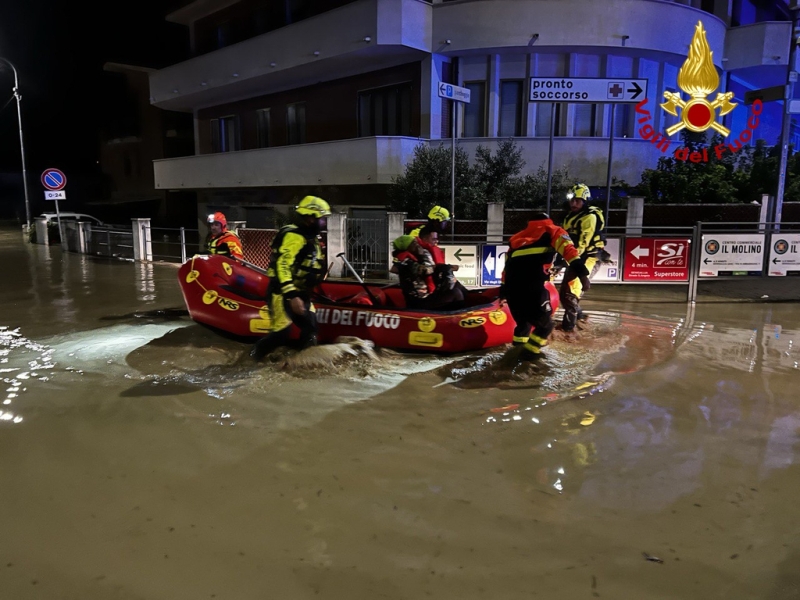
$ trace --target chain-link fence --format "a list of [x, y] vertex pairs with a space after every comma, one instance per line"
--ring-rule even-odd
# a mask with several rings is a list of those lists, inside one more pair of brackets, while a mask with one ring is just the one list
[[[506, 240], [516, 233], [524, 229], [533, 215], [538, 212], [543, 212], [543, 208], [538, 209], [506, 209], [504, 213], [504, 220], [503, 236]], [[624, 227], [626, 223], [627, 213], [627, 209], [610, 209], [606, 224], [606, 228], [613, 228]], [[561, 223], [568, 212], [560, 210], [550, 215], [555, 223]]]
[[279, 230], [271, 229], [239, 228], [236, 232], [239, 236], [242, 242], [243, 253], [245, 260], [258, 266], [264, 269], [268, 267], [272, 251], [271, 245]]
[[388, 223], [386, 219], [370, 219], [354, 218], [346, 220], [347, 234], [346, 232], [347, 254], [348, 260], [362, 277], [383, 275], [387, 271], [389, 243], [388, 234]]

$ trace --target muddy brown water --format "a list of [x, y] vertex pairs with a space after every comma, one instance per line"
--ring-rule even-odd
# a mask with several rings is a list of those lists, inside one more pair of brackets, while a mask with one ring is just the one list
[[175, 267], [99, 260], [23, 243], [18, 231], [1, 231], [0, 246], [9, 274], [0, 293], [0, 370], [5, 385], [0, 410], [0, 598], [76, 600], [338, 598], [758, 598], [800, 598], [800, 516], [798, 328], [798, 304], [699, 304], [691, 311], [682, 303], [615, 304], [586, 301], [591, 321], [576, 337], [556, 336], [542, 365], [523, 370], [505, 360], [501, 349], [449, 358], [375, 350], [355, 340], [257, 365], [247, 359], [248, 346], [222, 338], [185, 317]]

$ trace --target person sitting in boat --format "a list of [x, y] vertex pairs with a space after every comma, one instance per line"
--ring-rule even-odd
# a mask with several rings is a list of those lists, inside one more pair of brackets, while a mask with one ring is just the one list
[[393, 241], [393, 265], [390, 271], [399, 275], [400, 285], [408, 308], [431, 310], [454, 310], [464, 306], [464, 295], [458, 287], [451, 289], [446, 286], [437, 287], [433, 277], [436, 266], [430, 253], [421, 246], [418, 239], [410, 235], [403, 235]]
[[414, 228], [407, 234], [418, 238], [423, 227], [429, 227], [438, 232], [443, 232], [446, 228], [451, 218], [450, 213], [446, 208], [437, 205], [430, 210], [427, 216], [427, 223]]
[[460, 288], [461, 295], [466, 297], [467, 291], [461, 283], [456, 278], [454, 272], [459, 269], [459, 265], [450, 265], [446, 263], [445, 254], [438, 244], [438, 231], [427, 225], [422, 228], [418, 237], [418, 242], [423, 249], [428, 251], [431, 255], [435, 264], [433, 276], [435, 287], [445, 286], [449, 289]]
[[556, 253], [563, 256], [569, 266], [570, 272], [580, 279], [584, 289], [589, 289], [589, 273], [579, 252], [566, 231], [553, 223], [546, 213], [536, 213], [525, 229], [511, 236], [503, 274], [501, 278], [500, 297], [507, 305], [516, 324], [513, 337], [513, 345], [523, 345], [520, 360], [536, 360], [542, 356], [542, 350], [554, 327], [550, 294], [545, 284], [549, 281], [551, 267]]
[[226, 216], [220, 212], [215, 212], [207, 217], [207, 222], [209, 227], [210, 233], [207, 239], [206, 248], [208, 253], [229, 256], [233, 258], [243, 259], [243, 253], [241, 239], [233, 232], [228, 230]]
[[318, 236], [324, 225], [324, 219], [331, 214], [330, 207], [326, 201], [314, 196], [305, 196], [295, 208], [297, 224], [287, 225], [280, 229], [272, 244], [272, 252], [267, 274], [270, 278], [266, 300], [271, 319], [271, 330], [269, 334], [257, 342], [251, 353], [254, 358], [260, 359], [279, 347], [289, 345], [292, 323], [300, 329], [300, 335], [295, 344], [301, 348], [317, 345], [317, 324], [314, 306], [311, 301], [311, 291], [324, 277], [324, 255]]

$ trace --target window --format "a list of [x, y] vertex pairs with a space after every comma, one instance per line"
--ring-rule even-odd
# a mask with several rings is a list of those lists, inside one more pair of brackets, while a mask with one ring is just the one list
[[505, 81], [500, 83], [500, 100], [499, 133], [499, 137], [517, 137], [521, 135], [522, 121], [522, 92], [523, 84], [521, 80]]
[[369, 90], [359, 93], [359, 136], [411, 136], [412, 90], [411, 82]]
[[[550, 103], [538, 102], [537, 107], [536, 130], [535, 135], [539, 137], [550, 137], [550, 132], [551, 116], [552, 112], [551, 108], [554, 104]], [[555, 119], [554, 136], [561, 136], [561, 125], [562, 103], [555, 103]]]
[[464, 116], [463, 133], [464, 137], [485, 137], [486, 133], [486, 111], [485, 94], [486, 86], [485, 82], [465, 83], [465, 86], [470, 92], [470, 103], [464, 104]]
[[230, 21], [225, 21], [217, 26], [215, 32], [215, 36], [216, 48], [222, 48], [230, 44]]
[[302, 144], [306, 142], [306, 126], [305, 103], [296, 103], [287, 105], [287, 143], [291, 145], [294, 144]]
[[630, 104], [610, 104], [611, 111], [615, 111], [614, 120], [614, 137], [625, 138], [630, 137], [632, 108]]
[[211, 120], [212, 153], [236, 151], [240, 149], [238, 125], [238, 117], [234, 116], [229, 116]]
[[576, 103], [575, 108], [574, 130], [573, 135], [577, 137], [593, 137], [597, 136], [597, 116], [598, 104], [586, 104]]
[[270, 146], [270, 133], [271, 129], [270, 124], [270, 108], [265, 109], [256, 110], [257, 142], [259, 148], [266, 148]]

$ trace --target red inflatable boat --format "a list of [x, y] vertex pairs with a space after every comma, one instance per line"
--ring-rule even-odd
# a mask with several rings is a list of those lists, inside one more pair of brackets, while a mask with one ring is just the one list
[[[424, 350], [442, 353], [455, 353], [497, 346], [511, 342], [515, 325], [506, 306], [499, 306], [498, 287], [469, 290], [466, 308], [449, 312], [427, 311], [406, 308], [402, 292], [398, 285], [383, 286], [353, 282], [324, 281], [317, 288], [313, 299], [319, 325], [319, 342], [331, 342], [340, 336], [353, 336], [373, 341], [377, 346], [405, 350]], [[180, 267], [178, 276], [184, 298], [191, 317], [195, 321], [243, 338], [261, 337], [269, 333], [270, 317], [264, 301], [269, 278], [258, 270], [229, 258], [217, 255], [196, 255]], [[554, 308], [557, 304], [557, 293], [550, 283]]]

